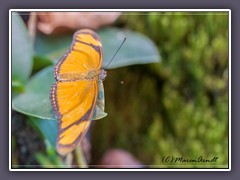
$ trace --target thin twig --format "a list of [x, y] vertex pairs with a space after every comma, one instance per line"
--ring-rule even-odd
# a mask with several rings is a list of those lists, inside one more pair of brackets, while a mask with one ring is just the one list
[[72, 153], [68, 153], [70, 154], [67, 154], [65, 161], [65, 165], [67, 165], [67, 167], [71, 167], [72, 165], [73, 156]]
[[31, 12], [29, 18], [28, 23], [29, 35], [32, 41], [32, 43], [34, 43], [36, 34], [37, 19], [37, 15], [36, 12]]
[[77, 165], [79, 165], [80, 168], [88, 168], [84, 155], [82, 151], [82, 149], [80, 145], [78, 145], [74, 151], [76, 157], [76, 161]]

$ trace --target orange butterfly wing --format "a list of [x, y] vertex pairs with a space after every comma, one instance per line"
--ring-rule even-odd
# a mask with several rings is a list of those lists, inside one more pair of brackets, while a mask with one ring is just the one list
[[57, 150], [60, 154], [64, 155], [72, 151], [84, 136], [89, 128], [96, 104], [98, 93], [98, 83], [100, 68], [102, 64], [102, 46], [98, 35], [93, 31], [84, 29], [76, 32], [74, 35], [73, 42], [70, 49], [54, 67], [54, 75], [57, 81], [53, 85], [50, 94], [50, 98], [54, 113], [58, 120], [58, 129]]

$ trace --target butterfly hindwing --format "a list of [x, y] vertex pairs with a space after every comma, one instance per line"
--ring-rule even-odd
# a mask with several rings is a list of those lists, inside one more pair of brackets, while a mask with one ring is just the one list
[[[61, 151], [68, 149], [67, 153], [68, 152], [72, 151], [86, 133], [90, 124], [91, 120], [96, 104], [97, 97], [98, 87], [97, 81], [93, 81], [90, 83], [86, 83], [86, 81], [81, 81], [77, 82], [58, 82], [53, 85], [52, 89], [56, 89], [51, 92], [52, 106], [53, 104], [55, 114], [58, 119], [58, 130], [57, 149], [60, 154], [65, 154]], [[78, 87], [79, 88], [84, 90], [83, 91], [79, 91]]]

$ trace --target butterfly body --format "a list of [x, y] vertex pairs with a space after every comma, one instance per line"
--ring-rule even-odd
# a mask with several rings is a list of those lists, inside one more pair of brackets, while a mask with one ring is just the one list
[[54, 67], [54, 74], [56, 81], [52, 86], [50, 93], [50, 100], [55, 116], [58, 120], [58, 136], [56, 146], [58, 153], [65, 155], [74, 150], [86, 133], [90, 125], [96, 105], [98, 95], [99, 83], [102, 83], [106, 76], [106, 70], [101, 69], [103, 56], [102, 45], [98, 36], [94, 31], [88, 29], [84, 29], [76, 32], [73, 37], [73, 41], [69, 50], [57, 63]]
[[100, 70], [91, 70], [86, 73], [68, 73], [62, 74], [57, 76], [56, 79], [59, 81], [63, 81], [61, 82], [66, 81], [64, 82], [70, 81], [68, 82], [73, 81], [77, 81], [88, 80], [90, 81], [95, 80], [99, 80], [103, 81], [105, 79], [106, 75], [106, 71], [102, 69]]

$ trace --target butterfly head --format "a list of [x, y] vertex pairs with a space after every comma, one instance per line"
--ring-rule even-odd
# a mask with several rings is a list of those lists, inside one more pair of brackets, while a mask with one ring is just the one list
[[103, 79], [104, 81], [107, 75], [107, 70], [106, 72], [103, 68], [102, 70], [101, 68], [99, 76], [99, 80], [103, 81]]

